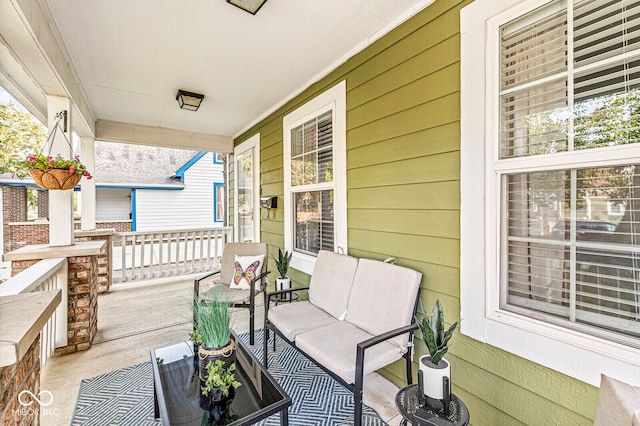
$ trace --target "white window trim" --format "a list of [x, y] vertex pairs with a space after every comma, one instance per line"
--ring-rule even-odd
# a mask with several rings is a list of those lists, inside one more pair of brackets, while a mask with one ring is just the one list
[[[477, 0], [461, 10], [461, 257], [460, 261], [461, 305], [461, 333], [595, 386], [600, 384], [600, 374], [605, 374], [640, 387], [640, 350], [501, 310], [499, 306], [499, 290], [498, 269], [500, 260], [499, 233], [499, 182], [496, 173], [493, 179], [486, 179], [485, 170], [491, 170], [498, 151], [490, 141], [498, 141], [498, 72], [497, 26], [549, 2], [538, 0]], [[640, 155], [640, 147], [625, 146], [623, 154], [637, 162]], [[597, 154], [584, 152], [584, 160], [587, 165], [592, 161], [601, 164], [607, 161]], [[521, 160], [539, 164], [540, 169], [544, 169], [544, 157]]]
[[252, 149], [253, 161], [253, 182], [254, 198], [253, 202], [254, 238], [253, 242], [260, 242], [260, 154], [260, 133], [256, 134], [234, 148], [234, 171], [235, 175], [234, 190], [234, 241], [238, 242], [239, 237], [238, 232], [238, 181], [235, 177], [237, 173], [236, 169], [237, 165], [235, 163], [237, 156], [246, 152]]
[[[284, 162], [284, 232], [285, 250], [293, 251], [294, 222], [292, 212], [291, 159], [291, 129], [311, 118], [316, 116], [329, 109], [333, 109], [333, 132], [334, 222], [334, 247], [341, 247], [346, 255], [347, 249], [347, 208], [346, 185], [346, 81], [342, 81], [289, 114], [283, 118]], [[293, 252], [291, 267], [308, 274], [312, 274], [315, 264], [316, 257], [296, 252]]]

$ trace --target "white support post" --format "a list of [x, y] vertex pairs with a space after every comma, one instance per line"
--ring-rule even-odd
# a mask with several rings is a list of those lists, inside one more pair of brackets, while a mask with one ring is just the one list
[[[49, 246], [68, 246], [73, 245], [74, 235], [73, 190], [49, 190]], [[72, 106], [69, 98], [47, 95], [47, 104], [48, 126], [49, 132], [53, 131], [54, 126], [57, 120], [54, 116], [63, 111], [67, 111], [67, 130], [64, 136], [59, 128], [52, 143], [50, 155], [54, 157], [59, 154], [65, 158], [71, 158], [73, 154], [73, 150], [65, 138], [71, 141], [71, 124]]]
[[[96, 190], [95, 179], [82, 178], [81, 183], [81, 230], [92, 230], [96, 229]], [[92, 175], [95, 171], [95, 142], [93, 138], [87, 137], [81, 137], [81, 161]]]

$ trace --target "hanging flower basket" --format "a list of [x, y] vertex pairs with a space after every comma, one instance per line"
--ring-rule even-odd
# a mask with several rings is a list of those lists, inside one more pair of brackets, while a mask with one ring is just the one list
[[60, 125], [61, 120], [66, 119], [66, 110], [56, 115], [57, 120], [48, 138], [43, 147], [43, 151], [47, 151], [46, 147], [48, 147], [48, 154], [41, 152], [28, 156], [23, 160], [16, 163], [17, 169], [15, 173], [20, 179], [30, 174], [36, 184], [41, 188], [48, 190], [68, 190], [73, 189], [84, 175], [88, 180], [92, 177], [80, 160], [79, 156], [74, 154], [72, 158], [67, 159], [58, 154], [54, 158], [50, 153], [57, 130], [60, 129], [63, 137], [69, 147], [70, 154], [73, 149], [71, 144]]
[[28, 170], [37, 185], [41, 188], [49, 190], [68, 190], [74, 188], [82, 178], [82, 174], [79, 174], [71, 172], [67, 169], [49, 169], [45, 170], [37, 169]]

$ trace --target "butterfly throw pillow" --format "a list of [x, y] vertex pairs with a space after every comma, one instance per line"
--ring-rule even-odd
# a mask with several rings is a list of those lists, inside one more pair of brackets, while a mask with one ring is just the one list
[[264, 260], [264, 255], [260, 255], [256, 256], [235, 256], [235, 270], [230, 288], [235, 289], [251, 289], [250, 283], [256, 276], [260, 274], [262, 267], [262, 263]]

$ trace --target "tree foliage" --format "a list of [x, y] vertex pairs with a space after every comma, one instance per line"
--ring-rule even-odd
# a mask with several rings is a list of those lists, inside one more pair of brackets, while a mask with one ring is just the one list
[[45, 127], [40, 123], [28, 112], [22, 110], [17, 106], [11, 102], [7, 104], [0, 104], [0, 173], [14, 172], [17, 163], [24, 160], [27, 154], [40, 151], [47, 138], [47, 132]]

